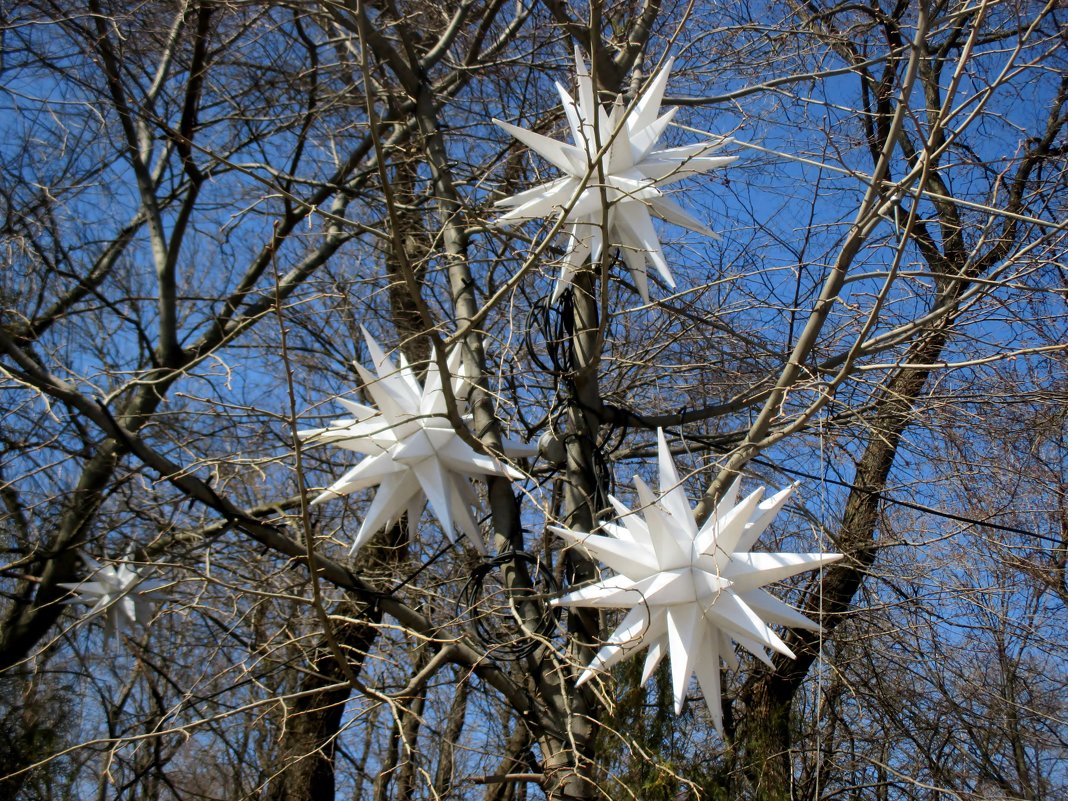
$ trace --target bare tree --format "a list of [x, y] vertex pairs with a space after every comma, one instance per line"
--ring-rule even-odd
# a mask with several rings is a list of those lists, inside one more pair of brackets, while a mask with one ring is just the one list
[[[1068, 553], [1065, 459], [1065, 169], [1068, 90], [1063, 12], [1055, 1], [702, 3], [232, 2], [67, 3], [55, 0], [2, 12], [0, 356], [4, 398], [0, 487], [5, 548], [0, 616], [0, 786], [14, 797], [357, 799], [460, 798], [1055, 799], [1067, 788], [1064, 623]], [[592, 531], [612, 516], [609, 493], [631, 504], [627, 478], [648, 472], [658, 429], [664, 429], [705, 519], [733, 480], [804, 488], [762, 547], [843, 552], [843, 561], [775, 589], [824, 630], [782, 632], [795, 657], [722, 665], [722, 734], [697, 692], [677, 717], [663, 669], [644, 686], [632, 661], [575, 685], [618, 621], [615, 612], [559, 611], [549, 601], [602, 575], [600, 565], [547, 527]], [[495, 117], [553, 137], [567, 126], [552, 83], [571, 84], [576, 47], [605, 103], [632, 103], [668, 54], [677, 58], [665, 103], [682, 107], [664, 136], [674, 145], [723, 135], [735, 165], [685, 182], [681, 201], [722, 235], [719, 240], [661, 228], [676, 288], [654, 276], [648, 304], [611, 248], [585, 263], [557, 300], [553, 289], [565, 245], [557, 218], [501, 228], [493, 202], [557, 177], [555, 170], [489, 122]], [[373, 497], [361, 492], [312, 506], [310, 501], [356, 462], [296, 436], [341, 414], [331, 400], [365, 390], [352, 362], [368, 364], [361, 327], [419, 371], [446, 371], [452, 347], [463, 350], [463, 391], [445, 381], [449, 420], [470, 447], [503, 460], [508, 436], [541, 442], [539, 458], [512, 461], [523, 481], [492, 475], [479, 487], [488, 555], [448, 539], [432, 515], [394, 521], [354, 555], [348, 550]], [[66, 587], [87, 577], [83, 555], [127, 562], [170, 585], [151, 625], [108, 643]], [[604, 183], [595, 161], [584, 180]]]

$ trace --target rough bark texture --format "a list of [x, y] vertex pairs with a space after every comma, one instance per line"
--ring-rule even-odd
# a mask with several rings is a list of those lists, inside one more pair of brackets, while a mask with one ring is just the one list
[[[346, 672], [325, 644], [318, 649], [300, 688], [303, 694], [293, 701], [286, 714], [283, 724], [284, 730], [279, 757], [280, 768], [272, 780], [266, 796], [267, 801], [335, 801], [335, 744], [346, 703], [353, 689], [347, 682]], [[358, 676], [361, 671], [366, 653], [377, 635], [377, 614], [370, 619], [336, 626], [334, 635], [342, 649], [349, 657], [349, 669]], [[341, 609], [350, 616], [359, 610]]]
[[[835, 548], [846, 555], [845, 560], [826, 572], [822, 584], [822, 606], [812, 599], [806, 612], [814, 618], [822, 609], [825, 635], [843, 621], [878, 551], [877, 535], [880, 494], [885, 487], [903, 433], [912, 420], [930, 371], [906, 369], [896, 374], [882, 390], [872, 421], [868, 444], [856, 467], [854, 489], [850, 492], [835, 539]], [[755, 797], [761, 801], [784, 801], [791, 798], [791, 708], [797, 691], [819, 653], [820, 635], [811, 632], [793, 631], [788, 643], [798, 657], [793, 660], [777, 655], [774, 670], [757, 673], [747, 682], [741, 696], [745, 710], [737, 738], [744, 752], [746, 769], [755, 788]], [[937, 360], [945, 341], [945, 335], [937, 332], [910, 350], [910, 362], [927, 363]]]

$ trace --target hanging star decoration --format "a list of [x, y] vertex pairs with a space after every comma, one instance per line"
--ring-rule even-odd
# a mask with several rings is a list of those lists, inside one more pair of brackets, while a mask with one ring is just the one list
[[137, 567], [126, 562], [119, 562], [117, 566], [103, 565], [84, 553], [81, 557], [91, 573], [90, 578], [80, 583], [57, 583], [61, 587], [78, 593], [78, 597], [69, 599], [65, 603], [84, 603], [91, 607], [88, 618], [103, 614], [105, 621], [105, 638], [109, 640], [127, 628], [139, 627], [146, 628], [153, 618], [155, 604], [162, 599], [161, 589], [167, 585], [167, 581], [147, 579], [140, 575]]
[[618, 248], [645, 303], [649, 303], [647, 263], [651, 263], [671, 288], [675, 285], [652, 221], [653, 216], [714, 238], [716, 234], [664, 193], [663, 188], [686, 178], [733, 162], [735, 157], [707, 155], [730, 141], [726, 138], [658, 150], [656, 146], [678, 109], [672, 108], [658, 116], [673, 60], [669, 60], [629, 107], [618, 96], [609, 114], [596, 98], [593, 80], [576, 48], [577, 100], [556, 82], [574, 144], [568, 144], [496, 119], [495, 123], [565, 173], [563, 177], [499, 201], [495, 205], [510, 209], [496, 221], [497, 225], [533, 219], [563, 212], [569, 241], [552, 299], [555, 303], [587, 258], [599, 259], [605, 245]]
[[739, 484], [736, 480], [704, 525], [698, 527], [687, 494], [678, 476], [662, 430], [659, 434], [659, 472], [661, 495], [659, 500], [639, 477], [634, 477], [644, 519], [615, 498], [610, 499], [623, 525], [603, 524], [604, 534], [587, 534], [553, 526], [554, 531], [612, 568], [617, 575], [568, 593], [554, 602], [560, 606], [630, 609], [578, 680], [579, 684], [642, 649], [648, 649], [642, 681], [646, 682], [665, 655], [669, 653], [676, 713], [681, 713], [690, 676], [695, 672], [717, 730], [722, 731], [719, 659], [737, 667], [732, 640], [770, 665], [767, 649], [794, 656], [768, 623], [819, 631], [818, 625], [760, 587], [840, 559], [842, 554], [751, 552], [751, 547], [785, 503], [795, 484], [764, 500], [762, 487], [737, 503]]
[[[456, 541], [455, 524], [478, 552], [486, 552], [479, 527], [471, 510], [480, 506], [469, 478], [493, 475], [519, 480], [523, 475], [498, 459], [476, 451], [462, 439], [449, 420], [441, 374], [435, 361], [429, 363], [422, 386], [402, 354], [397, 368], [366, 330], [363, 331], [377, 376], [357, 363], [356, 367], [377, 409], [338, 397], [336, 401], [350, 411], [355, 418], [336, 421], [328, 427], [297, 432], [308, 443], [329, 443], [367, 456], [313, 500], [313, 505], [375, 485], [379, 487], [355, 538], [350, 552], [355, 552], [377, 532], [407, 513], [409, 532], [414, 538], [423, 508], [428, 503], [450, 541]], [[459, 347], [450, 352], [447, 362], [454, 397], [459, 400], [466, 396]], [[504, 454], [512, 458], [525, 458], [536, 454], [536, 448], [506, 437], [502, 443]]]

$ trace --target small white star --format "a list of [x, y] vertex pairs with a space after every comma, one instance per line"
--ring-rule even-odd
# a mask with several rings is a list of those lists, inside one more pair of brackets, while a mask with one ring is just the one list
[[[402, 354], [399, 370], [364, 329], [364, 335], [378, 376], [355, 365], [377, 409], [340, 398], [335, 399], [356, 417], [337, 421], [326, 428], [299, 431], [300, 438], [312, 443], [330, 443], [368, 456], [325, 490], [313, 503], [318, 503], [368, 487], [380, 485], [352, 545], [353, 552], [406, 511], [410, 534], [415, 535], [422, 510], [427, 501], [448, 537], [455, 542], [454, 521], [480, 554], [486, 550], [471, 508], [479, 505], [468, 477], [494, 475], [521, 480], [522, 474], [495, 458], [475, 451], [454, 429], [449, 419], [438, 365], [431, 360], [422, 387]], [[454, 396], [461, 398], [464, 380], [460, 373], [460, 352], [458, 348], [448, 355], [448, 364]], [[503, 443], [504, 452], [512, 458], [533, 456], [537, 449], [508, 438]]]
[[[577, 102], [560, 84], [556, 84], [575, 144], [570, 145], [495, 119], [495, 123], [567, 174], [563, 177], [500, 201], [496, 205], [511, 209], [495, 222], [499, 224], [544, 217], [571, 206], [565, 214], [569, 242], [553, 296], [555, 302], [589, 255], [598, 260], [604, 246], [603, 222], [609, 246], [618, 247], [644, 301], [649, 302], [646, 263], [651, 262], [671, 288], [675, 286], [650, 215], [712, 237], [714, 233], [660, 190], [687, 177], [732, 163], [736, 157], [706, 156], [729, 140], [724, 139], [665, 149], [653, 149], [676, 113], [675, 107], [658, 117], [672, 62], [668, 61], [628, 111], [620, 96], [609, 115], [596, 99], [592, 79], [576, 49]], [[594, 164], [595, 156], [610, 142], [598, 165]]]
[[670, 653], [676, 713], [682, 711], [690, 675], [695, 672], [716, 726], [722, 732], [719, 659], [736, 666], [732, 640], [770, 665], [767, 647], [791, 657], [795, 656], [766, 622], [819, 631], [819, 626], [759, 587], [842, 558], [840, 554], [750, 552], [750, 548], [780, 510], [795, 486], [788, 487], [764, 501], [762, 487], [737, 504], [739, 481], [734, 483], [705, 524], [698, 529], [691, 505], [675, 469], [664, 435], [659, 431], [660, 499], [639, 477], [634, 477], [644, 519], [614, 498], [610, 498], [623, 525], [603, 524], [604, 534], [588, 534], [557, 527], [551, 529], [569, 541], [581, 545], [619, 574], [566, 594], [554, 603], [564, 606], [631, 608], [578, 680], [581, 685], [600, 669], [606, 669], [643, 648], [649, 648], [642, 680], [646, 682], [665, 655]]
[[81, 558], [92, 572], [90, 579], [79, 583], [59, 583], [58, 586], [79, 593], [77, 598], [69, 599], [65, 603], [83, 603], [91, 606], [89, 618], [102, 613], [105, 617], [105, 638], [110, 638], [121, 633], [124, 628], [138, 626], [144, 628], [151, 622], [155, 603], [161, 599], [160, 589], [167, 585], [166, 581], [145, 579], [138, 572], [137, 567], [121, 561], [117, 567], [101, 564], [84, 553]]

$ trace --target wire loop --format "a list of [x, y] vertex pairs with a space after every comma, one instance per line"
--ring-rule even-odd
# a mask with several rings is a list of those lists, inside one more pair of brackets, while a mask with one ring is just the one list
[[[560, 587], [548, 566], [539, 558], [525, 551], [508, 551], [489, 558], [475, 568], [457, 597], [456, 618], [463, 620], [477, 638], [491, 649], [495, 657], [515, 661], [530, 655], [556, 630], [560, 614], [559, 609], [550, 606], [545, 599], [559, 595]], [[529, 587], [507, 587], [501, 576], [490, 582], [497, 569], [521, 563], [531, 576]]]

